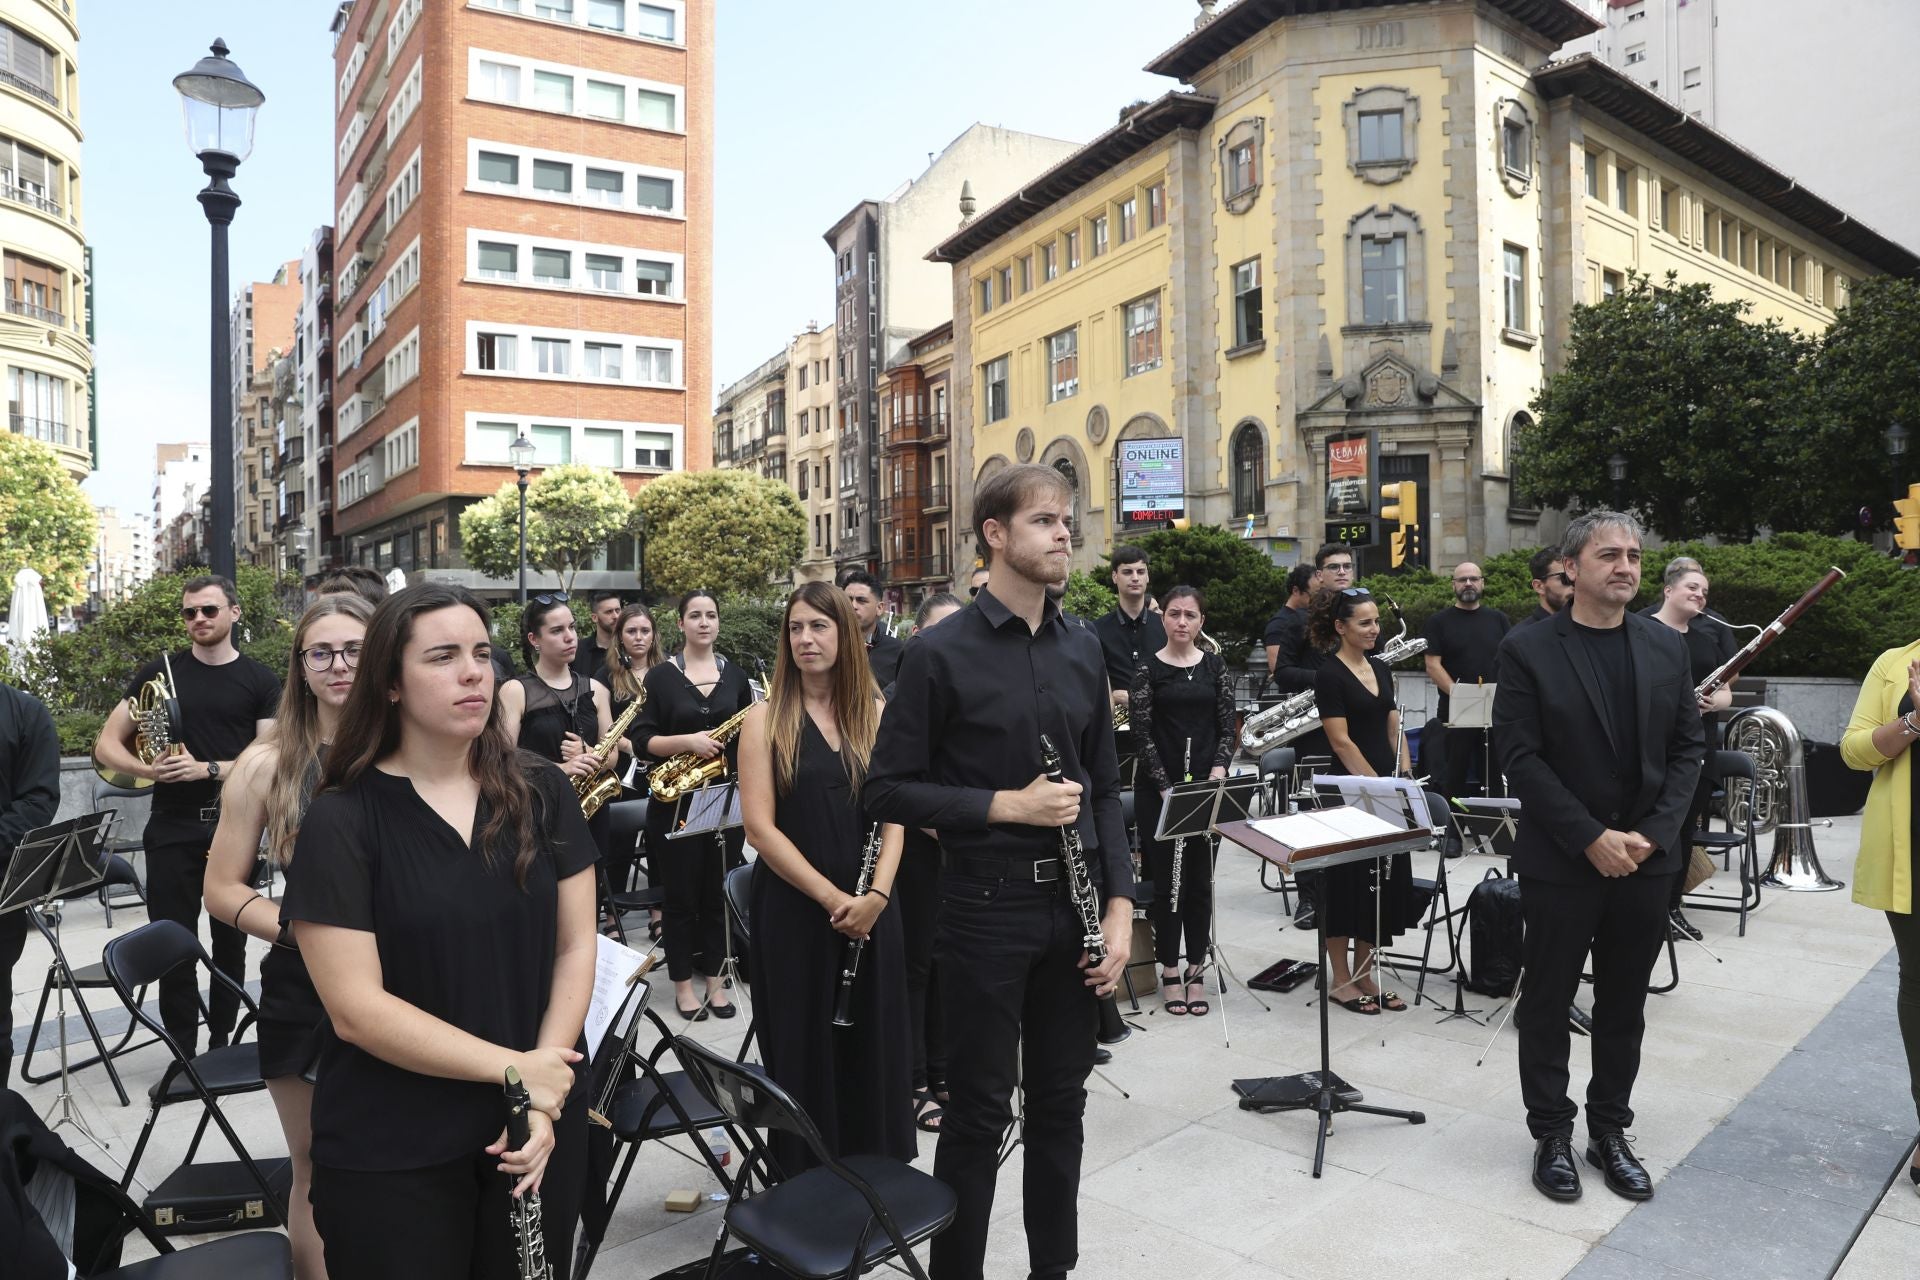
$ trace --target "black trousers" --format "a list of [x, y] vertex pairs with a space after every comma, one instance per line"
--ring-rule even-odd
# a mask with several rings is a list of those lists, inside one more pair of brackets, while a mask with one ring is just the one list
[[[157, 813], [149, 817], [142, 842], [147, 858], [147, 906], [150, 920], [173, 920], [198, 937], [206, 864], [215, 824], [188, 817]], [[161, 979], [158, 1003], [163, 1025], [186, 1052], [196, 1053], [199, 1018], [198, 970], [182, 967]], [[227, 922], [208, 918], [208, 948], [214, 967], [238, 985], [245, 985], [245, 934]], [[210, 983], [207, 1024], [211, 1037], [230, 1037], [238, 1017], [239, 997], [220, 983]]]
[[737, 829], [723, 833], [724, 860], [712, 836], [667, 840], [673, 821], [673, 805], [651, 804], [647, 813], [646, 832], [650, 878], [663, 886], [662, 935], [672, 982], [690, 981], [696, 969], [709, 976], [718, 976], [726, 953], [726, 922], [723, 884], [725, 872], [742, 862], [743, 832]]
[[1188, 838], [1182, 858], [1181, 890], [1177, 904], [1172, 897], [1172, 867], [1175, 842], [1154, 839], [1163, 808], [1159, 792], [1149, 785], [1135, 789], [1139, 844], [1147, 876], [1155, 888], [1148, 914], [1153, 928], [1156, 959], [1163, 969], [1178, 966], [1183, 936], [1187, 963], [1195, 968], [1205, 963], [1210, 937], [1214, 851], [1206, 839]]
[[1898, 1018], [1909, 1069], [1911, 1093], [1918, 1113], [1920, 1113], [1920, 914], [1887, 912], [1887, 916], [1895, 941], [1900, 964], [1897, 997]]
[[951, 1098], [941, 1125], [933, 1173], [959, 1197], [956, 1219], [931, 1245], [932, 1280], [982, 1280], [1001, 1141], [1014, 1117], [1011, 1104], [1016, 1086], [1024, 1090], [1023, 1208], [1032, 1273], [1069, 1271], [1077, 1260], [1077, 1199], [1082, 1155], [1085, 1082], [1093, 1064], [1097, 1025], [1096, 1001], [1078, 966], [1083, 932], [1063, 882], [1040, 884], [958, 875], [944, 870], [936, 955], [947, 1013]]
[[1444, 743], [1441, 754], [1440, 792], [1449, 798], [1459, 798], [1473, 793], [1469, 791], [1469, 775], [1476, 766], [1486, 773], [1494, 773], [1493, 777], [1483, 777], [1479, 794], [1494, 796], [1502, 794], [1496, 766], [1487, 752], [1487, 731], [1480, 729], [1448, 728], [1444, 730]]
[[13, 970], [23, 952], [26, 939], [32, 929], [25, 910], [16, 910], [0, 916], [0, 970], [6, 976], [6, 996], [0, 1003], [0, 1090], [9, 1087], [13, 1032], [11, 1001], [13, 994]]
[[1592, 1073], [1587, 1092], [1586, 1125], [1592, 1137], [1623, 1131], [1632, 1124], [1631, 1094], [1640, 1062], [1648, 981], [1666, 936], [1666, 911], [1673, 875], [1636, 875], [1567, 884], [1520, 876], [1525, 931], [1523, 988], [1513, 1022], [1518, 1032], [1520, 1079], [1530, 1132], [1535, 1137], [1572, 1136], [1577, 1109], [1568, 1094], [1570, 1033], [1567, 1011], [1576, 996], [1589, 950], [1593, 965]]
[[948, 1063], [943, 1009], [936, 976], [935, 947], [940, 891], [939, 844], [918, 830], [908, 830], [893, 890], [900, 913], [905, 957], [913, 1063], [912, 1084], [917, 1089], [930, 1086], [945, 1089]]

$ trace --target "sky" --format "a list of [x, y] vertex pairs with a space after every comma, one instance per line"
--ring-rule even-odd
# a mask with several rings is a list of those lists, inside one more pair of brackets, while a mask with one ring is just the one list
[[[1121, 105], [1181, 87], [1139, 68], [1189, 29], [1197, 7], [1188, 0], [974, 0], [962, 4], [693, 0], [717, 4], [714, 325], [716, 387], [741, 376], [782, 348], [793, 334], [832, 315], [831, 258], [821, 234], [859, 200], [887, 195], [975, 121], [1081, 142], [1111, 126]], [[146, 5], [127, 0], [81, 0], [80, 84], [86, 233], [94, 252], [101, 468], [85, 486], [94, 500], [132, 512], [150, 511], [155, 444], [209, 437], [209, 229], [194, 196], [206, 181], [186, 143], [172, 77], [192, 65], [216, 35], [226, 40], [236, 63], [265, 94], [253, 151], [233, 185], [244, 201], [231, 230], [231, 282], [269, 279], [281, 262], [298, 258], [314, 229], [333, 220], [333, 61], [329, 27], [337, 0], [195, 0]]]

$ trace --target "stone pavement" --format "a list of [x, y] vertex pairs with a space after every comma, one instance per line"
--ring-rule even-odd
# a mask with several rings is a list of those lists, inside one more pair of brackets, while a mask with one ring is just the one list
[[[1718, 961], [1683, 943], [1679, 989], [1651, 999], [1634, 1134], [1660, 1192], [1642, 1207], [1611, 1196], [1594, 1173], [1581, 1202], [1555, 1205], [1533, 1191], [1511, 1029], [1488, 1041], [1492, 1027], [1447, 1020], [1431, 1005], [1371, 1018], [1331, 1011], [1333, 1067], [1374, 1102], [1424, 1111], [1425, 1125], [1354, 1115], [1337, 1118], [1323, 1178], [1311, 1178], [1314, 1126], [1305, 1115], [1242, 1112], [1228, 1086], [1234, 1078], [1294, 1073], [1318, 1065], [1315, 1014], [1307, 987], [1258, 1005], [1237, 985], [1206, 1019], [1170, 1019], [1150, 998], [1104, 1080], [1091, 1083], [1081, 1207], [1082, 1276], [1244, 1280], [1379, 1280], [1384, 1277], [1520, 1280], [1703, 1277], [1794, 1280], [1838, 1274], [1847, 1280], [1920, 1275], [1920, 1202], [1903, 1171], [1916, 1127], [1895, 1020], [1893, 959], [1885, 920], [1838, 893], [1768, 896], [1741, 939], [1733, 915], [1694, 912]], [[721, 1206], [675, 1216], [661, 1207], [669, 1189], [713, 1189], [704, 1166], [653, 1147], [639, 1160], [593, 1274], [610, 1280], [643, 1279], [710, 1250]], [[1243, 978], [1283, 956], [1309, 957], [1312, 939], [1286, 925], [1278, 896], [1260, 890], [1253, 859], [1229, 848], [1220, 858], [1220, 927], [1228, 960]], [[87, 1155], [117, 1170], [145, 1117], [143, 1094], [164, 1063], [151, 1047], [121, 1061], [135, 1107], [120, 1108], [98, 1066], [75, 1077], [82, 1112], [113, 1145]], [[1026, 1273], [1017, 1152], [1002, 1175], [987, 1274], [1017, 1280]], [[181, 1159], [196, 1117], [183, 1105], [162, 1118], [140, 1176], [154, 1182]], [[257, 1155], [284, 1150], [269, 1100], [259, 1093], [233, 1100], [227, 1110]], [[65, 942], [75, 965], [96, 959], [109, 934], [95, 903], [70, 909]], [[36, 935], [16, 972], [16, 1042], [24, 1040], [47, 956]], [[1847, 818], [1816, 834], [1826, 871], [1849, 880], [1859, 823]], [[1457, 905], [1494, 860], [1473, 856], [1448, 865]], [[695, 1035], [732, 1048], [746, 1028], [740, 1020], [698, 1024]], [[1582, 1090], [1586, 1051], [1574, 1039], [1574, 1090]], [[1504, 1002], [1468, 995], [1467, 1005], [1492, 1016]], [[116, 914], [115, 933], [142, 922], [139, 910]], [[55, 1085], [27, 1089], [43, 1111]], [[923, 1138], [921, 1164], [931, 1166], [932, 1137]], [[1412, 975], [1389, 985], [1412, 997]]]

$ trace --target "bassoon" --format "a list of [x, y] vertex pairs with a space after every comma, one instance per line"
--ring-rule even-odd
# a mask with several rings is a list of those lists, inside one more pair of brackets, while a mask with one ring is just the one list
[[1704, 701], [1731, 683], [1743, 669], [1771, 644], [1827, 591], [1847, 575], [1835, 565], [1818, 582], [1726, 662], [1710, 674], [1695, 690], [1696, 701]]

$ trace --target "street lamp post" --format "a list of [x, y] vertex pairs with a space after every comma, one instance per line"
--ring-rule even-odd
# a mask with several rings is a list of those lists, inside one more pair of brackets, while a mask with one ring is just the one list
[[1628, 460], [1623, 453], [1615, 452], [1608, 460], [1608, 472], [1613, 490], [1613, 503], [1615, 510], [1624, 510], [1624, 486], [1628, 471]]
[[508, 450], [517, 478], [518, 500], [518, 601], [523, 613], [527, 602], [527, 544], [526, 523], [528, 482], [536, 446], [525, 436], [524, 429]]
[[228, 184], [252, 149], [256, 114], [265, 97], [228, 58], [224, 40], [215, 39], [207, 56], [172, 81], [181, 98], [189, 143], [210, 181], [198, 196], [211, 228], [211, 506], [208, 561], [211, 572], [231, 578], [234, 573], [234, 470], [232, 430], [231, 339], [228, 293], [228, 228], [241, 201]]

